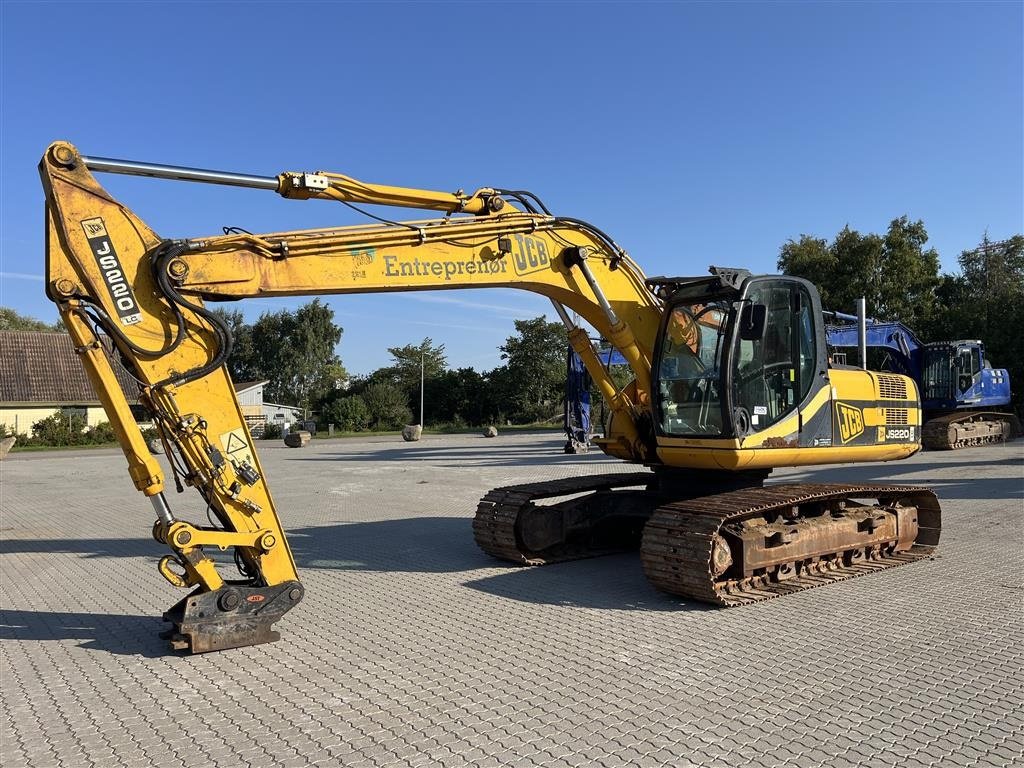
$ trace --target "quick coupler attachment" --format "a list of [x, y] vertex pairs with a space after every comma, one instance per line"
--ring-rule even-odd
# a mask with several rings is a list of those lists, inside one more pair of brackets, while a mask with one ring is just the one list
[[271, 628], [283, 615], [301, 601], [305, 590], [298, 581], [291, 581], [269, 587], [252, 587], [229, 583], [215, 591], [195, 591], [180, 601], [163, 615], [163, 619], [174, 625], [161, 636], [169, 640], [174, 650], [201, 653], [277, 641], [281, 636]]

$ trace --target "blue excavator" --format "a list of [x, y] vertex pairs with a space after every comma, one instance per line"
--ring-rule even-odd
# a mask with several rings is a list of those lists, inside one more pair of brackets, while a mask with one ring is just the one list
[[[926, 449], [947, 450], [1012, 440], [1022, 432], [1019, 419], [1007, 409], [1011, 400], [1010, 379], [1007, 370], [993, 368], [986, 358], [983, 343], [978, 340], [963, 340], [922, 343], [911, 329], [899, 321], [883, 321], [864, 318], [864, 347], [885, 350], [885, 359], [881, 364], [884, 369], [911, 377], [918, 385], [924, 413], [922, 443]], [[846, 353], [840, 350], [856, 348], [861, 344], [859, 316], [825, 311], [827, 340], [835, 364], [845, 364]]]

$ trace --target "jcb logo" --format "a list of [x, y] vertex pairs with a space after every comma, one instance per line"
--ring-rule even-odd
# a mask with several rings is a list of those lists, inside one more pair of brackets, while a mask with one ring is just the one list
[[844, 444], [850, 441], [864, 433], [864, 421], [862, 411], [858, 408], [841, 403], [836, 403], [836, 413], [841, 439]]
[[102, 237], [106, 237], [107, 233], [104, 222], [101, 218], [95, 218], [81, 222], [86, 233], [87, 238]]
[[545, 241], [539, 238], [518, 234], [514, 234], [515, 244], [512, 251], [516, 273], [522, 275], [538, 271], [549, 267], [550, 259]]

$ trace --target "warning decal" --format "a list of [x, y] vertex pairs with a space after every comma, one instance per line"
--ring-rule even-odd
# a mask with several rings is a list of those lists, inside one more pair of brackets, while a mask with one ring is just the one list
[[234, 432], [228, 434], [228, 439], [225, 445], [225, 450], [229, 453], [233, 453], [248, 447], [246, 443]]
[[220, 441], [227, 456], [228, 460], [235, 464], [240, 464], [244, 462], [255, 465], [252, 454], [252, 450], [245, 435], [244, 430], [240, 428], [221, 434]]

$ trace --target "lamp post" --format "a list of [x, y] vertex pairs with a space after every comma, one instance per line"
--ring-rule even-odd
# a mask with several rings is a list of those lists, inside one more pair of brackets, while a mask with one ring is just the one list
[[420, 422], [421, 430], [424, 425], [424, 360], [425, 352], [421, 349], [421, 387], [420, 410]]

